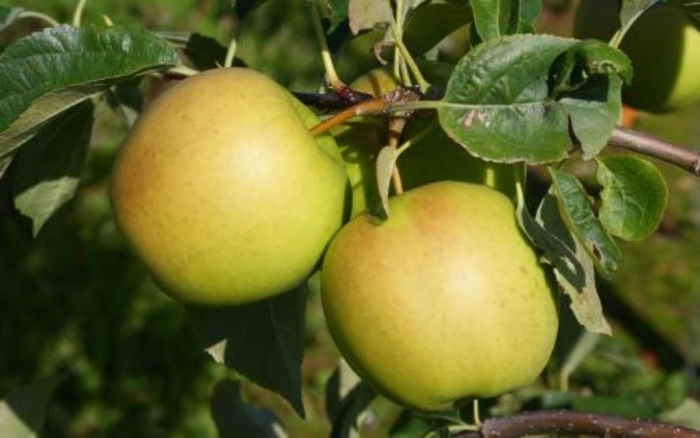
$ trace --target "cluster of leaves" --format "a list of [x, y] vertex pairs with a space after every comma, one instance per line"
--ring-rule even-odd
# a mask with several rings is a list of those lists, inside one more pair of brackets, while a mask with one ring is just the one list
[[[616, 125], [621, 109], [620, 88], [633, 74], [626, 56], [602, 41], [583, 41], [533, 33], [533, 24], [540, 11], [540, 2], [507, 0], [420, 0], [396, 2], [371, 0], [330, 0], [322, 2], [329, 39], [346, 42], [373, 33], [379, 46], [393, 48], [403, 44], [414, 57], [431, 61], [431, 49], [455, 29], [471, 23], [471, 50], [453, 67], [442, 97], [432, 102], [443, 130], [470, 153], [487, 161], [545, 166], [553, 184], [532, 214], [521, 195], [518, 210], [521, 226], [549, 263], [579, 322], [592, 332], [610, 333], [595, 287], [595, 273], [610, 277], [622, 257], [614, 239], [639, 240], [654, 232], [666, 204], [666, 186], [653, 164], [633, 156], [599, 157]], [[96, 105], [108, 104], [120, 115], [140, 109], [130, 99], [146, 74], [172, 72], [186, 64], [202, 70], [222, 64], [227, 50], [208, 36], [158, 34], [142, 28], [116, 24], [83, 26], [65, 25], [52, 26], [13, 42], [0, 56], [0, 176], [12, 177], [15, 207], [33, 221], [34, 234], [74, 195], [87, 159]], [[199, 323], [204, 343], [214, 358], [262, 386], [282, 394], [300, 415], [304, 414], [301, 383], [305, 298], [309, 288], [318, 287], [314, 279], [287, 294], [247, 306], [212, 310], [190, 309], [191, 318]], [[329, 386], [329, 399], [336, 399], [334, 436], [346, 436], [375, 395], [361, 383], [349, 392]], [[238, 385], [225, 383], [214, 396], [233, 405], [245, 421], [224, 420], [220, 427], [250, 428], [249, 436], [273, 436], [275, 420], [241, 403]], [[601, 190], [595, 200], [576, 176], [563, 170], [565, 162], [581, 158], [596, 161], [596, 178]], [[655, 0], [624, 1], [621, 16], [622, 32]], [[29, 16], [20, 8], [0, 8], [0, 31]], [[395, 432], [434, 429], [435, 423], [403, 420]], [[243, 19], [262, 1], [234, 1], [234, 11]], [[692, 1], [670, 2], [698, 15]]]

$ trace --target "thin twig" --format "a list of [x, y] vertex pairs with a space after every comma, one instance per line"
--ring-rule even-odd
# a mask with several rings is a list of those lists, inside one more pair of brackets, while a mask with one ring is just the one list
[[657, 421], [626, 418], [617, 416], [579, 412], [562, 411], [541, 411], [525, 413], [517, 415], [488, 419], [484, 421], [479, 431], [455, 434], [452, 438], [518, 438], [531, 435], [555, 434], [560, 435], [590, 435], [608, 438], [700, 438], [700, 431]]
[[657, 138], [645, 133], [626, 128], [617, 127], [609, 141], [608, 145], [622, 148], [646, 155], [667, 162], [683, 169], [691, 173], [696, 176], [700, 176], [700, 151], [689, 149]]

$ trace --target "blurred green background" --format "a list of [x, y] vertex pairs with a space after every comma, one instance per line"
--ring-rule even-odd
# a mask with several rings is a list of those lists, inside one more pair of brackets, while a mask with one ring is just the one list
[[[9, 177], [0, 181], [0, 398], [17, 385], [28, 383], [41, 376], [61, 373], [67, 376], [48, 408], [45, 437], [216, 437], [208, 403], [214, 384], [229, 374], [198, 348], [195, 334], [182, 307], [157, 291], [142, 267], [129, 252], [115, 228], [105, 190], [113, 157], [128, 128], [105, 109], [95, 130], [89, 165], [77, 197], [61, 210], [34, 239], [29, 222], [12, 208]], [[672, 409], [690, 395], [700, 396], [697, 369], [700, 359], [700, 180], [669, 166], [659, 164], [668, 179], [671, 194], [669, 210], [657, 234], [642, 242], [623, 244], [624, 258], [618, 275], [611, 282], [601, 282], [601, 298], [614, 327], [615, 337], [602, 339], [571, 378], [570, 388], [581, 394], [598, 396], [579, 408], [651, 415]], [[104, 13], [115, 23], [134, 22], [159, 31], [198, 31], [226, 45], [233, 34], [239, 36], [239, 56], [254, 68], [262, 70], [293, 90], [313, 91], [321, 85], [323, 74], [305, 2], [271, 1], [251, 14], [246, 23], [239, 23], [229, 11], [230, 0], [123, 0], [106, 3], [88, 2], [82, 23], [100, 22]], [[249, 397], [276, 410], [294, 438], [327, 436], [329, 424], [323, 413], [323, 386], [338, 356], [326, 333], [317, 300], [311, 296], [307, 332], [308, 351], [304, 365], [308, 420], [298, 419], [283, 400], [252, 390]], [[671, 140], [700, 148], [700, 108], [664, 117], [641, 115], [638, 127]], [[69, 22], [76, 2], [67, 0], [22, 0], [21, 7], [40, 11]], [[545, 383], [556, 386], [556, 370], [576, 338], [564, 326], [561, 344]], [[3, 35], [5, 42], [21, 30], [15, 29]], [[352, 62], [342, 72], [354, 74]]]

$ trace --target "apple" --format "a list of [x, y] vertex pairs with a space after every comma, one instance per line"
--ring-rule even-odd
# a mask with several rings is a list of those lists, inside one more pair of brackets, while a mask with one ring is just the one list
[[336, 144], [329, 135], [317, 140], [307, 130], [319, 121], [311, 111], [300, 103], [285, 89], [261, 73], [241, 68], [220, 68], [201, 73], [182, 81], [159, 96], [140, 117], [125, 141], [114, 165], [111, 186], [111, 199], [116, 223], [135, 253], [139, 256], [162, 289], [173, 297], [187, 303], [206, 305], [239, 304], [261, 299], [290, 290], [302, 282], [317, 265], [330, 239], [342, 224], [347, 182], [343, 162]]
[[[406, 150], [397, 161], [404, 188], [408, 189], [432, 182], [443, 180], [455, 180], [479, 183], [483, 183], [503, 191], [510, 196], [514, 196], [516, 172], [514, 166], [487, 162], [472, 156], [462, 147], [450, 139], [439, 126], [436, 119], [425, 120], [418, 117], [410, 120], [407, 128], [404, 133], [405, 138], [414, 137], [432, 126], [427, 135]], [[351, 217], [364, 212], [376, 189], [376, 182], [374, 161], [380, 149], [387, 143], [388, 123], [386, 118], [370, 116], [353, 119], [333, 132], [341, 148], [353, 193]], [[376, 68], [359, 77], [349, 85], [352, 89], [377, 96], [391, 92], [399, 86], [399, 82], [387, 68]], [[446, 82], [451, 70], [447, 71], [438, 64], [433, 64], [425, 70], [432, 73], [433, 82]]]
[[486, 186], [462, 182], [443, 181], [424, 185], [389, 199], [390, 217], [379, 225], [367, 215], [359, 215], [346, 224], [333, 239], [325, 255], [321, 273], [322, 304], [330, 332], [340, 352], [357, 373], [381, 394], [406, 407], [426, 411], [443, 410], [470, 399], [495, 396], [531, 383], [542, 371], [552, 352], [558, 327], [557, 305], [537, 255], [519, 230], [512, 201], [502, 193]]
[[[687, 108], [700, 100], [700, 77], [697, 73], [700, 69], [700, 31], [683, 11], [676, 8], [661, 6], [654, 6], [643, 13], [626, 32], [618, 47], [630, 57], [633, 68], [632, 84], [624, 87], [622, 96], [625, 104], [635, 109], [653, 113], [667, 113]], [[576, 38], [594, 38], [609, 40], [620, 26], [619, 14], [620, 2], [612, 0], [581, 0], [577, 12], [575, 34]]]
[[641, 110], [656, 113], [665, 113], [680, 110], [688, 107], [700, 100], [700, 35], [700, 31], [683, 11], [669, 7], [655, 7], [643, 13], [627, 32], [620, 45], [620, 49], [630, 57], [633, 68], [633, 77], [631, 85], [623, 89], [623, 99], [629, 106]]

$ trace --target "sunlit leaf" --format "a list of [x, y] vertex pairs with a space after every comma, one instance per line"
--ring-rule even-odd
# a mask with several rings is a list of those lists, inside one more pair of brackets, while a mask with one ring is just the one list
[[471, 4], [474, 12], [474, 23], [480, 38], [484, 41], [501, 36], [519, 33], [532, 33], [533, 29], [532, 24], [539, 14], [542, 2], [525, 0], [471, 0]]
[[391, 214], [388, 203], [389, 194], [393, 171], [399, 155], [396, 147], [389, 146], [385, 146], [380, 151], [377, 157], [376, 164], [376, 179], [380, 198], [383, 210], [383, 214], [379, 215], [379, 217], [387, 217]]
[[42, 126], [41, 130], [25, 146], [17, 157], [13, 188], [15, 205], [20, 212], [32, 220], [34, 236], [38, 233], [47, 220], [62, 206], [72, 198], [78, 186], [87, 155], [93, 123], [93, 102], [86, 101], [66, 111]]
[[61, 382], [65, 381], [65, 376], [48, 376], [36, 380], [26, 385], [13, 389], [0, 403], [0, 434], [7, 438], [35, 438], [40, 435], [44, 424], [46, 408], [55, 390]]
[[571, 232], [561, 216], [557, 199], [552, 188], [540, 203], [536, 217], [532, 217], [525, 206], [521, 189], [518, 193], [517, 215], [520, 226], [536, 247], [543, 251], [542, 260], [552, 266], [557, 282], [564, 293], [570, 298], [572, 311], [578, 322], [588, 330], [594, 333], [611, 334], [611, 329], [605, 318], [596, 287], [594, 264], [588, 253], [578, 242]]
[[32, 34], [15, 42], [0, 55], [0, 159], [10, 155], [15, 149], [30, 139], [43, 123], [65, 110], [89, 98], [126, 78], [152, 70], [162, 69], [179, 63], [179, 56], [164, 40], [152, 33], [139, 28], [116, 26], [105, 28], [90, 27], [78, 28], [65, 25]]
[[283, 431], [282, 427], [272, 411], [263, 408], [259, 408], [245, 402], [241, 397], [241, 382], [229, 380], [223, 380], [216, 385], [211, 400], [212, 417], [216, 425], [219, 438], [283, 438], [287, 436]]
[[348, 5], [348, 9], [349, 25], [352, 32], [356, 34], [363, 30], [374, 28], [376, 26], [383, 26], [393, 21], [393, 12], [389, 0], [349, 0]]
[[[559, 73], [551, 70], [560, 55], [576, 45], [579, 41], [546, 35], [517, 35], [495, 38], [476, 46], [458, 63], [448, 83], [445, 96], [438, 108], [440, 123], [445, 131], [472, 154], [490, 161], [539, 163], [555, 161], [565, 158], [577, 142], [586, 150], [598, 150], [605, 144], [619, 116], [619, 96], [621, 81], [617, 75], [593, 74], [573, 90], [564, 93], [552, 87], [552, 75]], [[584, 58], [576, 67], [584, 68], [586, 62]], [[586, 117], [592, 117], [595, 123], [590, 122]]]
[[216, 358], [257, 384], [284, 396], [300, 415], [304, 416], [304, 408], [301, 396], [301, 364], [304, 346], [303, 338], [305, 307], [306, 285], [289, 292], [246, 305], [214, 308], [190, 308], [189, 310], [206, 348], [215, 346]]
[[595, 214], [592, 201], [586, 193], [582, 185], [574, 175], [565, 172], [549, 169], [553, 180], [553, 186], [565, 221], [576, 238], [599, 268], [600, 272], [605, 276], [609, 277], [617, 268], [621, 255], [620, 251], [614, 240], [606, 231]]
[[660, 223], [667, 205], [668, 194], [665, 179], [656, 166], [647, 161], [632, 155], [619, 155], [598, 160], [597, 179], [603, 187], [600, 196], [602, 202], [599, 213], [601, 222], [610, 233], [627, 240], [642, 240], [654, 232]]

